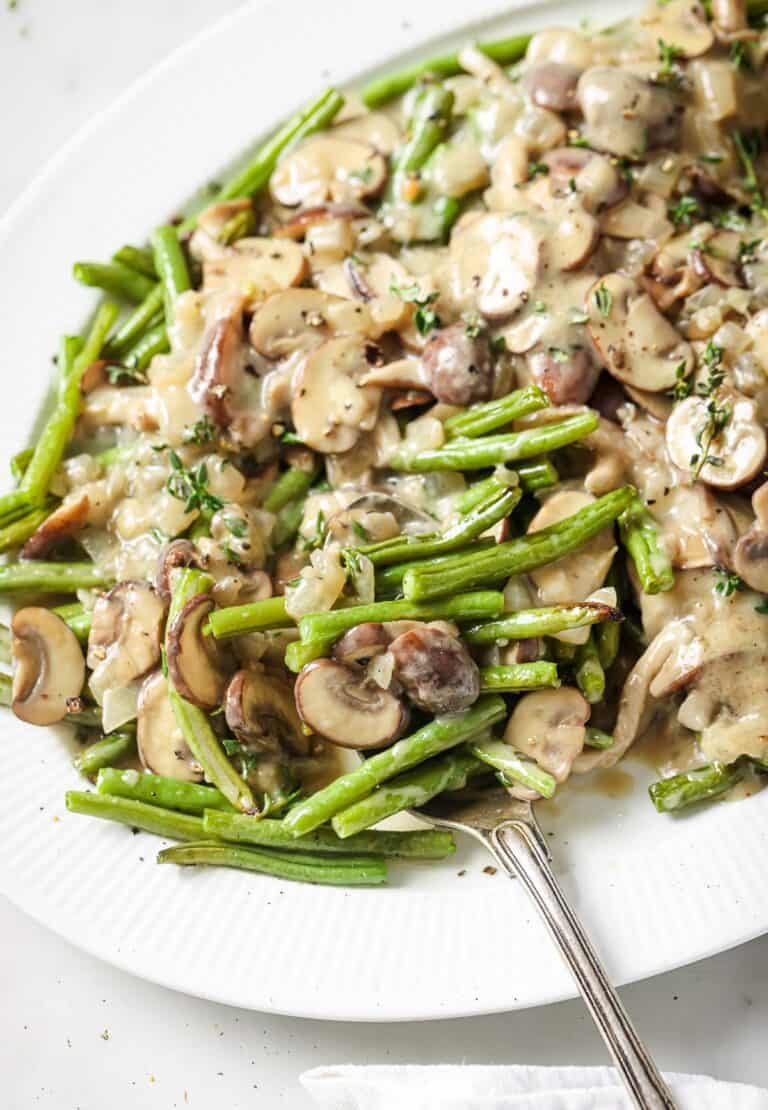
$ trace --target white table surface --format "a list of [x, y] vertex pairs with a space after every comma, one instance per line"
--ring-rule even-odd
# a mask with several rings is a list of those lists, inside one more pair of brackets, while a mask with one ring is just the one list
[[[306, 1068], [327, 1063], [603, 1063], [604, 1051], [580, 1003], [574, 1002], [507, 1015], [447, 1022], [381, 1026], [323, 1023], [239, 1011], [173, 993], [142, 982], [86, 956], [41, 928], [0, 897], [0, 1102], [6, 1110], [104, 1110], [170, 1110], [176, 1108], [307, 1107], [296, 1077]], [[46, 159], [87, 119], [178, 43], [236, 5], [237, 0], [57, 0], [0, 0], [0, 151], [0, 212], [7, 206]], [[768, 937], [731, 952], [621, 992], [662, 1067], [768, 1085], [764, 1032], [768, 1024]]]

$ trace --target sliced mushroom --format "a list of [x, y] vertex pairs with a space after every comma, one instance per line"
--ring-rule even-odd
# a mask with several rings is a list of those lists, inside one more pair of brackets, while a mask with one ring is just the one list
[[371, 317], [368, 308], [360, 303], [315, 289], [299, 288], [286, 290], [269, 296], [255, 313], [250, 324], [249, 337], [254, 348], [269, 359], [280, 359], [298, 350], [314, 349], [331, 336], [342, 334], [371, 334]]
[[525, 70], [521, 82], [522, 88], [532, 101], [539, 106], [559, 112], [570, 111], [576, 107], [576, 88], [582, 69], [571, 64], [549, 61], [538, 63]]
[[[385, 332], [405, 327], [413, 315], [413, 305], [399, 295], [398, 290], [408, 290], [419, 284], [414, 276], [396, 259], [381, 251], [347, 257], [342, 263], [325, 267], [314, 275], [315, 284], [321, 289], [328, 293], [361, 301], [366, 305], [372, 322], [371, 336], [377, 338]], [[432, 289], [426, 282], [420, 289], [422, 294], [428, 294]]]
[[673, 44], [683, 58], [692, 58], [707, 53], [714, 41], [714, 35], [706, 17], [705, 9], [695, 0], [667, 0], [667, 2], [653, 4], [640, 20], [655, 48], [659, 40]]
[[572, 182], [582, 204], [588, 212], [597, 213], [616, 204], [624, 198], [628, 191], [627, 181], [610, 159], [584, 147], [559, 147], [545, 153], [541, 160], [548, 168], [549, 183], [558, 190], [564, 192], [572, 192]]
[[531, 757], [543, 769], [551, 773], [559, 784], [569, 777], [574, 761], [583, 749], [586, 723], [590, 715], [590, 706], [576, 688], [563, 686], [556, 690], [543, 690], [526, 694], [519, 699], [505, 729], [504, 740], [518, 751]]
[[101, 701], [106, 690], [122, 687], [145, 674], [159, 663], [162, 628], [165, 615], [165, 603], [152, 587], [142, 581], [123, 581], [99, 597], [94, 605], [91, 628], [88, 641], [87, 664], [91, 670], [90, 687], [97, 701]]
[[700, 748], [705, 759], [730, 764], [743, 755], [765, 760], [768, 754], [768, 653], [757, 650], [747, 650], [728, 654], [708, 662], [695, 674], [677, 714], [678, 721], [697, 734]]
[[36, 559], [43, 558], [60, 543], [75, 536], [87, 522], [91, 503], [87, 494], [79, 493], [67, 498], [37, 529], [21, 548], [20, 557], [24, 559]]
[[410, 629], [395, 638], [389, 646], [389, 653], [394, 661], [394, 677], [402, 685], [411, 701], [418, 707], [436, 715], [459, 712], [467, 708], [477, 700], [481, 687], [478, 667], [460, 640], [440, 629], [424, 625]]
[[744, 241], [737, 232], [722, 230], [710, 236], [691, 252], [691, 262], [696, 273], [705, 281], [711, 281], [721, 285], [738, 287], [743, 285], [740, 264], [740, 255]]
[[456, 300], [467, 308], [475, 308], [491, 320], [501, 320], [512, 316], [528, 299], [538, 279], [542, 265], [545, 235], [544, 229], [528, 216], [506, 216], [498, 214], [473, 214], [472, 218], [457, 226], [451, 238], [450, 254]]
[[395, 741], [405, 728], [408, 715], [405, 706], [394, 694], [368, 679], [362, 670], [327, 659], [321, 659], [305, 666], [297, 678], [294, 690], [297, 710], [302, 720], [315, 732], [338, 746], [359, 749], [375, 749], [384, 747]]
[[245, 352], [241, 306], [235, 305], [225, 314], [216, 319], [204, 336], [189, 386], [190, 393], [194, 401], [203, 408], [212, 421], [220, 428], [226, 428], [231, 422], [233, 413], [232, 400], [244, 374]]
[[489, 399], [493, 389], [494, 366], [490, 343], [487, 335], [483, 331], [474, 336], [467, 333], [467, 328], [460, 323], [433, 330], [424, 349], [422, 362], [429, 388], [438, 401], [449, 404], [466, 405]]
[[295, 380], [291, 412], [297, 434], [305, 444], [322, 453], [347, 451], [355, 445], [361, 432], [373, 428], [377, 419], [381, 392], [377, 387], [360, 385], [370, 368], [365, 345], [357, 336], [332, 338], [307, 357]]
[[526, 63], [531, 64], [547, 61], [573, 65], [583, 70], [592, 63], [594, 48], [588, 37], [577, 30], [565, 27], [550, 27], [533, 35], [526, 53]]
[[288, 238], [301, 241], [310, 230], [332, 221], [349, 221], [371, 216], [368, 210], [362, 205], [326, 203], [307, 207], [296, 211], [292, 218], [273, 230], [273, 235], [278, 238]]
[[549, 209], [550, 216], [557, 221], [549, 247], [549, 255], [558, 269], [566, 272], [580, 269], [592, 255], [599, 242], [600, 230], [596, 218], [586, 211], [578, 198], [571, 197], [564, 201], [557, 201]]
[[545, 391], [553, 405], [576, 404], [584, 404], [591, 396], [600, 373], [600, 368], [584, 347], [577, 347], [565, 352], [558, 348], [549, 348], [545, 350], [537, 350], [529, 354], [526, 361], [533, 381]]
[[694, 353], [689, 343], [684, 340], [674, 326], [659, 312], [650, 296], [632, 279], [619, 274], [608, 274], [593, 285], [588, 293], [585, 307], [589, 317], [589, 333], [609, 372], [627, 384], [653, 393], [670, 389], [681, 375], [688, 376], [694, 368]]
[[761, 593], [768, 593], [768, 481], [755, 490], [752, 499], [752, 505], [756, 518], [751, 528], [741, 536], [735, 547], [733, 555], [733, 569], [747, 586]]
[[201, 708], [213, 708], [220, 703], [228, 678], [227, 659], [213, 636], [203, 634], [203, 628], [215, 604], [208, 594], [199, 594], [188, 600], [168, 628], [166, 635], [166, 655], [169, 674], [175, 688], [188, 701]]
[[699, 478], [709, 485], [723, 489], [733, 489], [743, 485], [757, 476], [765, 461], [767, 447], [766, 432], [758, 417], [757, 406], [752, 399], [733, 393], [720, 401], [727, 406], [730, 415], [724, 427], [708, 446], [703, 436], [711, 419], [709, 408], [713, 400], [692, 395], [675, 406], [666, 426], [666, 445], [672, 460], [682, 471], [697, 467], [702, 451], [706, 450], [708, 459], [713, 458], [715, 462], [705, 461], [698, 471]]
[[330, 137], [366, 143], [384, 155], [390, 155], [402, 141], [401, 133], [393, 119], [383, 112], [368, 111], [345, 120], [335, 125], [331, 133]]
[[160, 671], [148, 676], [143, 682], [138, 699], [137, 732], [137, 749], [142, 766], [150, 772], [182, 781], [199, 783], [203, 781], [202, 769], [192, 753], [176, 720], [168, 694], [169, 688], [167, 680]]
[[[608, 527], [575, 552], [530, 572], [530, 576], [537, 589], [541, 605], [556, 605], [562, 603], [574, 603], [584, 601], [602, 585], [609, 569], [616, 550], [612, 529]], [[596, 500], [589, 494], [575, 489], [565, 489], [555, 493], [544, 502], [529, 524], [528, 533], [532, 534], [544, 528], [557, 523], [579, 511]]]
[[234, 217], [249, 212], [253, 212], [253, 205], [250, 198], [237, 198], [230, 200], [210, 205], [200, 212], [196, 219], [196, 226], [215, 239], [217, 239], [228, 222]]
[[307, 140], [286, 156], [273, 173], [270, 182], [270, 190], [276, 201], [287, 206], [319, 204], [327, 200], [342, 201], [376, 195], [383, 185], [387, 174], [385, 159], [371, 145], [354, 139], [340, 138], [325, 135]]
[[307, 261], [300, 245], [284, 238], [247, 237], [237, 241], [231, 247], [223, 248], [214, 256], [205, 259], [203, 265], [204, 290], [221, 290], [246, 299], [246, 307], [254, 306], [272, 293], [300, 284], [306, 275]]
[[277, 674], [244, 669], [237, 672], [229, 681], [224, 699], [225, 719], [235, 735], [245, 746], [259, 750], [275, 752], [287, 751], [298, 756], [307, 756], [310, 751], [310, 738], [302, 727], [289, 684]]
[[176, 539], [165, 546], [162, 550], [158, 560], [154, 578], [154, 589], [163, 598], [169, 601], [171, 593], [171, 585], [170, 578], [172, 571], [180, 567], [201, 567], [200, 554], [195, 546], [191, 541], [183, 539]]
[[421, 396], [426, 396], [427, 401], [431, 399], [431, 393], [424, 394], [424, 390], [430, 388], [428, 376], [422, 359], [407, 357], [373, 367], [361, 381], [366, 385], [373, 385], [383, 388], [409, 390], [417, 390]]
[[658, 241], [662, 241], [672, 235], [672, 225], [665, 215], [661, 215], [646, 205], [642, 205], [631, 198], [627, 198], [603, 213], [600, 218], [600, 231], [607, 236], [624, 240], [644, 239]]
[[66, 718], [68, 701], [80, 695], [85, 679], [85, 663], [82, 650], [76, 636], [63, 620], [50, 610], [38, 607], [28, 607], [17, 610], [11, 622], [13, 659], [15, 664], [12, 689], [12, 710], [17, 717], [31, 724], [48, 725]]
[[578, 101], [584, 116], [583, 132], [591, 147], [620, 157], [637, 158], [655, 145], [672, 142], [677, 128], [679, 116], [675, 100], [666, 88], [652, 84], [626, 69], [615, 66], [596, 66], [585, 71], [579, 79], [577, 93]]
[[423, 511], [390, 494], [375, 491], [371, 491], [353, 499], [347, 506], [347, 510], [362, 510], [366, 512], [380, 514], [389, 514], [395, 519], [401, 530], [413, 535], [421, 533], [435, 532], [435, 521], [434, 517]]

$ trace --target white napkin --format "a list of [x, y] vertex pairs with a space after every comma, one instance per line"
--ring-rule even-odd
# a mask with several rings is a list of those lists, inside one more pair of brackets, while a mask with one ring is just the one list
[[[446, 1066], [345, 1066], [316, 1068], [303, 1074], [300, 1081], [318, 1106], [325, 1110], [627, 1110], [629, 1104], [615, 1070], [605, 1067]], [[751, 1086], [719, 1082], [709, 1077], [671, 1074], [665, 1077], [675, 1097], [679, 1110], [768, 1110], [768, 1091]]]

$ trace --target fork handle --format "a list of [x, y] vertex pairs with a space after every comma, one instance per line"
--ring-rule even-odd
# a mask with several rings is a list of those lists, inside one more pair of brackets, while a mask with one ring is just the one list
[[525, 821], [506, 821], [488, 835], [486, 842], [497, 860], [508, 874], [519, 879], [537, 906], [577, 983], [582, 995], [621, 1076], [633, 1105], [641, 1110], [676, 1110], [672, 1095], [637, 1033], [597, 954], [576, 915], [569, 904], [531, 827]]

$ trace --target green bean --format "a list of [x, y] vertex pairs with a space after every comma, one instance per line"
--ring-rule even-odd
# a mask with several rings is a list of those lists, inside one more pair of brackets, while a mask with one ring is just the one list
[[536, 385], [528, 385], [501, 398], [472, 406], [465, 411], [449, 417], [444, 421], [443, 428], [450, 437], [463, 436], [473, 438], [506, 426], [516, 419], [548, 407], [550, 402], [546, 393]]
[[524, 459], [564, 447], [581, 439], [596, 429], [598, 421], [597, 413], [587, 411], [560, 421], [507, 434], [449, 441], [445, 446], [432, 450], [417, 450], [411, 447], [402, 447], [392, 455], [388, 463], [391, 469], [415, 473], [437, 470], [467, 470], [480, 469], [519, 459]]
[[277, 515], [271, 538], [274, 549], [278, 550], [288, 544], [297, 534], [302, 522], [304, 511], [304, 501], [293, 501], [282, 508]]
[[470, 742], [467, 746], [474, 756], [500, 772], [507, 781], [535, 791], [545, 798], [552, 798], [556, 788], [556, 781], [552, 775], [538, 766], [536, 762], [525, 757], [509, 744], [497, 739], [488, 738]]
[[[176, 228], [171, 225], [165, 225], [155, 229], [151, 237], [155, 267], [164, 291], [165, 321], [168, 330], [173, 326], [175, 317], [174, 303], [182, 293], [190, 289], [191, 285], [187, 263], [178, 236]], [[144, 295], [148, 294], [149, 288]]]
[[12, 704], [12, 677], [4, 673], [0, 673], [0, 705], [8, 707]]
[[594, 639], [590, 636], [585, 643], [577, 647], [575, 663], [575, 677], [578, 686], [587, 701], [591, 704], [595, 704], [603, 699], [606, 683], [604, 670], [600, 662]]
[[123, 770], [116, 769], [107, 762], [102, 764], [97, 778], [97, 789], [100, 793], [131, 799], [171, 810], [202, 816], [205, 810], [225, 810], [233, 813], [233, 807], [221, 792], [214, 787], [184, 781], [147, 772], [140, 772], [131, 769]]
[[50, 503], [39, 508], [33, 509], [28, 513], [0, 529], [0, 553], [8, 550], [19, 546], [32, 536], [48, 517], [52, 510], [54, 504]]
[[[458, 52], [453, 52], [418, 62], [393, 74], [388, 74], [373, 80], [366, 85], [362, 94], [363, 101], [367, 107], [373, 109], [406, 92], [422, 78], [433, 76], [448, 77], [462, 73]], [[528, 33], [491, 42], [478, 44], [478, 48], [488, 57], [502, 65], [508, 65], [521, 59], [524, 55], [531, 37]]]
[[89, 636], [92, 620], [92, 613], [86, 610], [81, 603], [75, 602], [53, 608], [53, 612], [60, 616], [82, 643], [87, 642]]
[[75, 367], [76, 361], [83, 351], [84, 341], [80, 335], [63, 335], [60, 341], [57, 363], [58, 377], [58, 392], [60, 396], [66, 386], [69, 377]]
[[402, 592], [402, 582], [407, 571], [414, 567], [436, 569], [459, 554], [468, 554], [496, 547], [495, 539], [489, 538], [478, 538], [465, 548], [454, 553], [421, 560], [417, 560], [386, 567], [379, 569], [375, 576], [375, 590], [377, 599], [382, 600], [393, 597]]
[[204, 833], [218, 840], [248, 843], [275, 849], [340, 854], [355, 853], [414, 859], [443, 859], [455, 852], [455, 846], [451, 832], [433, 829], [398, 832], [374, 831], [343, 840], [331, 829], [322, 827], [302, 837], [294, 837], [286, 828], [282, 821], [208, 811], [204, 815]]
[[205, 842], [162, 850], [157, 857], [157, 863], [174, 863], [181, 866], [194, 865], [222, 866], [258, 872], [278, 878], [327, 885], [377, 885], [387, 882], [386, 862], [379, 857], [356, 856], [331, 858], [304, 854], [289, 855], [284, 852], [273, 852]]
[[34, 447], [27, 447], [18, 452], [11, 458], [9, 466], [12, 476], [18, 485], [21, 480], [34, 453]]
[[73, 763], [76, 769], [86, 777], [91, 777], [97, 773], [101, 774], [103, 768], [111, 766], [125, 757], [134, 755], [136, 751], [136, 736], [135, 731], [116, 731], [87, 746], [74, 758]]
[[674, 587], [675, 579], [671, 561], [662, 547], [656, 523], [638, 496], [620, 516], [618, 522], [621, 539], [633, 561], [642, 590], [650, 595], [669, 590]]
[[510, 488], [481, 504], [444, 532], [414, 537], [400, 537], [358, 547], [358, 553], [364, 555], [377, 567], [381, 567], [455, 552], [510, 515], [521, 499], [522, 494], [520, 488]]
[[671, 776], [651, 784], [648, 789], [651, 800], [659, 812], [674, 812], [691, 804], [718, 796], [728, 790], [743, 778], [746, 769], [740, 764], [724, 765], [718, 761]]
[[532, 493], [556, 484], [559, 476], [553, 465], [547, 460], [529, 462], [522, 463], [515, 469], [506, 470], [511, 481], [505, 481], [503, 477], [495, 473], [484, 479], [474, 482], [456, 498], [455, 507], [458, 512], [465, 514], [494, 494], [519, 485], [525, 493]]
[[383, 782], [461, 743], [470, 737], [485, 731], [506, 714], [506, 706], [502, 697], [492, 695], [481, 697], [471, 708], [459, 714], [435, 719], [411, 735], [396, 742], [389, 748], [373, 755], [360, 766], [340, 777], [305, 800], [300, 800], [285, 816], [284, 823], [294, 836], [299, 836], [311, 832], [341, 811], [368, 795]]
[[145, 370], [155, 355], [166, 353], [170, 348], [167, 330], [165, 323], [160, 322], [144, 332], [125, 352], [120, 358], [120, 365], [132, 370], [141, 371]]
[[337, 639], [345, 632], [361, 623], [403, 620], [445, 620], [468, 621], [497, 616], [503, 611], [503, 595], [495, 590], [462, 594], [427, 605], [416, 604], [406, 600], [376, 602], [332, 611], [309, 614], [301, 618], [299, 625], [302, 640], [306, 642], [332, 637]]
[[71, 812], [117, 822], [170, 839], [195, 841], [202, 838], [202, 822], [201, 818], [164, 809], [138, 801], [91, 792], [69, 791], [65, 794], [66, 807]]
[[375, 824], [397, 813], [424, 805], [433, 798], [446, 791], [463, 788], [471, 777], [483, 772], [484, 767], [464, 748], [458, 751], [451, 751], [421, 764], [411, 771], [391, 779], [368, 796], [343, 809], [332, 818], [334, 832], [342, 839], [354, 839]]
[[231, 245], [241, 239], [253, 234], [256, 227], [256, 221], [254, 212], [252, 208], [248, 208], [233, 215], [226, 221], [217, 236], [219, 242], [225, 245]]
[[514, 692], [548, 687], [555, 688], [560, 685], [556, 664], [546, 661], [491, 666], [480, 668], [480, 692]]
[[12, 656], [12, 635], [9, 626], [4, 624], [0, 624], [0, 661], [7, 664], [11, 662]]
[[403, 591], [406, 598], [416, 601], [425, 601], [468, 588], [494, 584], [516, 574], [526, 573], [538, 567], [554, 561], [579, 548], [614, 521], [631, 500], [635, 492], [633, 487], [626, 486], [606, 494], [569, 517], [535, 533], [496, 545], [489, 550], [449, 556], [438, 569], [429, 569], [416, 566], [407, 571], [403, 578]]
[[304, 470], [297, 467], [291, 467], [280, 475], [270, 490], [264, 502], [264, 507], [268, 512], [277, 513], [291, 502], [303, 498], [312, 484], [316, 475], [316, 470]]
[[79, 589], [103, 588], [110, 584], [110, 579], [100, 571], [91, 563], [69, 563], [31, 561], [27, 562], [9, 563], [0, 567], [0, 593], [28, 591], [42, 593], [72, 593]]
[[[110, 302], [103, 302], [97, 310], [87, 339], [61, 389], [57, 403], [38, 440], [32, 457], [25, 472], [18, 492], [27, 498], [31, 504], [38, 505], [45, 499], [53, 476], [60, 464], [64, 451], [72, 436], [81, 406], [80, 380], [88, 365], [98, 358], [107, 336], [118, 314], [117, 306]], [[2, 516], [2, 503], [4, 499], [0, 498], [0, 516]]]
[[76, 712], [68, 713], [65, 719], [65, 722], [84, 729], [103, 729], [102, 711], [100, 707], [96, 706], [88, 706]]
[[[219, 190], [215, 198], [216, 202], [253, 195], [265, 187], [274, 170], [280, 155], [291, 144], [329, 125], [344, 105], [344, 97], [332, 87], [325, 90], [316, 100], [289, 119], [266, 143], [261, 146], [247, 164]], [[194, 219], [188, 219], [182, 225], [183, 231], [194, 225]]]
[[425, 85], [414, 101], [412, 116], [408, 123], [408, 136], [405, 142], [393, 157], [390, 177], [387, 189], [387, 200], [396, 202], [402, 200], [402, 187], [406, 180], [420, 171], [431, 154], [445, 139], [450, 121], [454, 100], [453, 93], [439, 84]]
[[158, 277], [151, 249], [141, 248], [128, 244], [123, 246], [112, 255], [112, 261], [131, 268], [156, 281]]
[[[228, 758], [206, 715], [203, 711], [180, 696], [169, 681], [169, 697], [176, 722], [195, 758], [202, 768], [208, 782], [217, 787], [236, 809], [255, 810], [256, 806], [250, 787], [235, 770]], [[209, 592], [213, 584], [211, 577], [193, 568], [180, 568], [172, 574], [172, 590], [167, 625], [169, 630], [176, 616], [190, 599], [199, 594]]]
[[335, 641], [335, 637], [326, 637], [305, 642], [297, 640], [286, 645], [285, 654], [285, 663], [288, 669], [295, 673], [299, 673], [304, 666], [316, 659], [329, 655]]
[[587, 725], [585, 733], [584, 745], [596, 749], [607, 749], [613, 746], [614, 740], [613, 736], [597, 727]]
[[493, 621], [472, 626], [464, 630], [463, 637], [470, 644], [494, 644], [548, 635], [554, 635], [563, 631], [585, 627], [603, 621], [619, 621], [623, 618], [618, 610], [604, 604], [593, 602], [585, 602], [579, 604], [544, 607], [514, 612]]
[[131, 350], [138, 341], [151, 329], [164, 324], [164, 293], [163, 288], [158, 282], [138, 306], [129, 314], [110, 340], [105, 352], [109, 358], [118, 359]]
[[138, 303], [144, 299], [153, 288], [153, 280], [143, 274], [118, 262], [104, 263], [80, 261], [73, 265], [73, 276], [81, 283], [87, 286], [101, 288], [106, 292], [129, 301]]
[[276, 596], [263, 600], [213, 611], [209, 617], [206, 631], [210, 631], [217, 639], [263, 630], [289, 627], [294, 624], [293, 619], [286, 613], [284, 596]]

